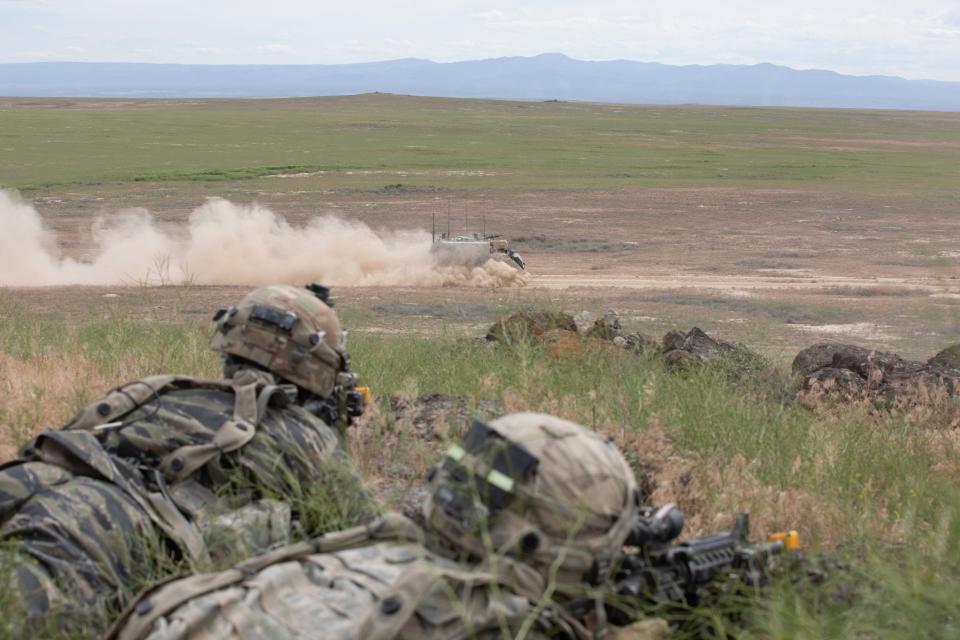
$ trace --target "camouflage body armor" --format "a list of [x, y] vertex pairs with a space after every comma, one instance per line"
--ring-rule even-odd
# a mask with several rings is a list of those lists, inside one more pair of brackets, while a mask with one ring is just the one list
[[[18, 543], [20, 553], [36, 561], [18, 567], [19, 588], [31, 613], [40, 613], [65, 600], [91, 605], [107, 593], [121, 604], [137, 586], [137, 570], [172, 543], [176, 554], [196, 567], [210, 566], [220, 552], [242, 557], [288, 540], [299, 502], [308, 497], [308, 488], [347, 498], [370, 500], [358, 479], [349, 472], [335, 432], [303, 408], [290, 403], [288, 390], [273, 384], [271, 375], [252, 371], [232, 381], [208, 381], [160, 376], [130, 383], [87, 407], [65, 430], [44, 432], [25, 448], [23, 458], [0, 468], [0, 536]], [[60, 591], [65, 588], [71, 591], [66, 599]]]
[[377, 523], [276, 550], [224, 572], [194, 576], [171, 582], [147, 593], [117, 621], [112, 634], [122, 640], [197, 640], [209, 638], [338, 639], [396, 638], [536, 637], [595, 638], [608, 628], [603, 607], [610, 569], [616, 565], [637, 510], [635, 476], [614, 444], [576, 424], [541, 414], [512, 414], [487, 423], [475, 421], [460, 445], [454, 445], [432, 475], [430, 499], [424, 506], [426, 530], [415, 530], [406, 518], [390, 514]]
[[496, 564], [463, 565], [427, 549], [415, 524], [393, 512], [372, 525], [349, 530], [266, 554], [219, 574], [193, 576], [163, 586], [141, 599], [116, 626], [113, 636], [122, 640], [201, 640], [255, 638], [282, 640], [321, 638], [352, 640], [375, 638], [441, 639], [514, 637], [525, 627], [528, 637], [590, 637], [582, 627], [550, 602], [537, 604], [536, 592], [544, 588], [538, 576], [503, 558]]
[[[149, 377], [124, 385], [86, 407], [63, 430], [45, 430], [23, 449], [21, 458], [0, 467], [0, 541], [0, 564], [13, 564], [13, 578], [27, 614], [33, 617], [60, 610], [72, 617], [81, 612], [94, 618], [119, 611], [141, 587], [186, 565], [193, 570], [210, 570], [288, 541], [294, 529], [302, 536], [321, 534], [331, 523], [304, 521], [306, 503], [318, 495], [338, 506], [336, 527], [374, 517], [378, 509], [345, 458], [337, 435], [303, 399], [329, 410], [331, 394], [347, 363], [339, 332], [333, 347], [315, 349], [296, 385], [256, 366], [239, 362], [224, 381], [165, 375]], [[327, 305], [291, 287], [265, 287], [249, 295], [229, 316], [233, 323], [214, 337], [215, 349], [228, 331], [243, 335], [241, 320], [264, 308], [263, 300], [277, 300], [284, 319], [308, 337], [319, 332], [314, 318], [340, 329]], [[308, 311], [287, 312], [283, 300], [298, 301], [307, 298]], [[272, 324], [249, 331], [265, 347]], [[279, 334], [275, 340], [291, 352], [293, 341]], [[320, 357], [332, 363], [329, 371], [315, 364]], [[239, 337], [224, 353], [244, 348]], [[282, 370], [282, 356], [273, 365]]]

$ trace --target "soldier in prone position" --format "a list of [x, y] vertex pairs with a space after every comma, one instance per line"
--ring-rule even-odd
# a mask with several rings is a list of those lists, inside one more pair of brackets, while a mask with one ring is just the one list
[[152, 640], [243, 638], [453, 638], [476, 637], [598, 637], [606, 628], [603, 603], [625, 541], [639, 513], [636, 482], [629, 466], [614, 444], [573, 423], [541, 414], [513, 414], [487, 423], [475, 422], [460, 445], [451, 448], [444, 462], [433, 469], [430, 499], [425, 506], [425, 532], [398, 514], [388, 514], [374, 523], [275, 550], [223, 572], [186, 577], [149, 591], [118, 620], [112, 635], [123, 640], [148, 638]]
[[376, 506], [346, 461], [336, 432], [363, 411], [363, 398], [350, 371], [345, 338], [324, 286], [312, 285], [306, 289], [275, 285], [255, 290], [234, 307], [217, 313], [212, 347], [225, 356], [225, 379], [206, 380], [170, 375], [154, 376], [123, 385], [81, 411], [71, 423], [59, 431], [46, 430], [25, 447], [20, 458], [0, 468], [0, 559], [9, 569], [27, 616], [34, 619], [52, 611], [66, 614], [64, 619], [87, 614], [94, 629], [104, 616], [120, 610], [145, 582], [185, 561], [195, 570], [209, 568], [218, 556], [247, 557], [272, 545], [286, 543], [313, 491], [351, 511], [355, 523], [376, 516]]

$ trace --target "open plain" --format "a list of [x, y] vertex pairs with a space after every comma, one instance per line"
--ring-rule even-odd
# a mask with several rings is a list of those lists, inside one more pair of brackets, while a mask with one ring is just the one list
[[[767, 351], [786, 353], [813, 338], [857, 340], [919, 357], [952, 338], [960, 298], [960, 118], [955, 114], [815, 110], [636, 106], [429, 99], [372, 94], [358, 97], [257, 101], [110, 101], [6, 99], [0, 106], [0, 186], [21, 190], [52, 228], [65, 257], [90, 258], [93, 219], [137, 206], [147, 208], [161, 224], [179, 225], [208, 197], [223, 197], [235, 203], [259, 202], [295, 225], [326, 213], [364, 222], [375, 229], [429, 229], [435, 216], [441, 230], [494, 232], [510, 238], [529, 263], [530, 279], [525, 290], [337, 289], [364, 319], [355, 329], [405, 331], [489, 322], [506, 306], [553, 300], [573, 310], [615, 308], [638, 328], [653, 331], [689, 321], [744, 339]], [[51, 313], [97, 312], [103, 301], [94, 290], [17, 292], [19, 303]], [[177, 304], [163, 290], [151, 290], [151, 302], [130, 304], [124, 312], [142, 316]], [[148, 274], [129, 273], [128, 284], [141, 283]]]
[[[49, 228], [57, 259], [91, 260], [98, 252], [96, 221], [136, 207], [149, 210], [157, 226], [176, 236], [208, 198], [263, 205], [294, 226], [328, 214], [390, 232], [442, 230], [501, 233], [528, 261], [526, 286], [425, 286], [414, 283], [335, 287], [336, 308], [349, 330], [355, 367], [374, 388], [376, 405], [349, 445], [364, 474], [393, 505], [401, 501], [442, 447], [442, 437], [420, 439], [390, 412], [390, 398], [436, 393], [463, 396], [470, 408], [491, 397], [507, 408], [555, 412], [611, 434], [654, 487], [657, 500], [678, 499], [695, 534], [724, 526], [736, 509], [751, 509], [758, 529], [797, 528], [813, 549], [856, 567], [819, 592], [782, 585], [755, 619], [719, 632], [756, 638], [954, 637], [960, 609], [949, 593], [960, 586], [960, 473], [955, 410], [880, 415], [861, 407], [831, 407], [819, 413], [706, 372], [680, 376], [655, 362], [621, 353], [553, 358], [534, 345], [484, 347], [472, 340], [504, 314], [530, 307], [619, 313], [626, 329], [656, 336], [697, 325], [716, 337], [743, 342], [769, 359], [776, 384], [791, 391], [786, 369], [797, 350], [816, 342], [846, 342], [922, 360], [960, 339], [960, 113], [640, 106], [433, 99], [372, 94], [352, 97], [284, 100], [183, 101], [0, 99], [0, 187], [20, 192]], [[5, 458], [41, 427], [61, 424], [83, 403], [123, 380], [165, 370], [215, 376], [218, 361], [205, 347], [209, 315], [250, 290], [244, 281], [209, 286], [166, 276], [161, 255], [155, 273], [126, 272], [110, 285], [0, 287], [0, 457]], [[225, 262], [249, 260], [246, 255], [223, 255]]]

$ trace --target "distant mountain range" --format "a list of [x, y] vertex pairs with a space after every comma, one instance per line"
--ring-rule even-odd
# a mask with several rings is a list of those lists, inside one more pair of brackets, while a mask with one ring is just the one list
[[533, 57], [514, 57], [447, 63], [416, 59], [340, 65], [187, 65], [123, 63], [82, 63], [60, 62], [0, 64], [0, 92], [1, 96], [132, 98], [216, 98], [345, 95], [377, 91], [427, 96], [540, 100], [567, 100], [629, 103], [910, 109], [960, 111], [960, 82], [912, 80], [888, 76], [850, 76], [822, 70], [797, 70], [772, 64], [740, 65], [677, 66], [621, 60], [595, 62], [575, 60], [560, 54], [545, 54]]

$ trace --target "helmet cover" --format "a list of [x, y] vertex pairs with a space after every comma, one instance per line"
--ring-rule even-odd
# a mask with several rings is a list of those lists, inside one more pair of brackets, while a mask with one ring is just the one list
[[338, 372], [345, 368], [347, 355], [345, 335], [335, 313], [328, 305], [309, 290], [286, 285], [270, 285], [253, 290], [238, 305], [217, 312], [214, 318], [216, 330], [210, 344], [214, 350], [249, 360], [280, 377], [322, 397], [330, 396], [336, 383]]
[[430, 499], [424, 508], [428, 526], [448, 544], [479, 557], [502, 552], [533, 566], [545, 579], [556, 578], [560, 590], [575, 591], [590, 575], [601, 576], [611, 569], [638, 514], [635, 477], [629, 465], [612, 442], [572, 422], [543, 414], [521, 413], [503, 416], [487, 424], [475, 421], [461, 445], [453, 445], [434, 476]]

